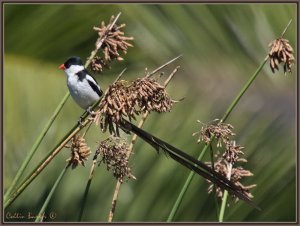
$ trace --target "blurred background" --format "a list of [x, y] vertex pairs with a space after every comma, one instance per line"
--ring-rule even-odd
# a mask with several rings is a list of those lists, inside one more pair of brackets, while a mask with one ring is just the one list
[[[117, 24], [126, 23], [126, 36], [134, 36], [133, 47], [129, 49], [122, 62], [111, 63], [112, 68], [94, 76], [104, 90], [108, 87], [126, 66], [127, 70], [123, 78], [128, 80], [143, 76], [146, 67], [149, 72], [182, 53], [183, 57], [163, 70], [167, 76], [177, 65], [182, 66], [167, 89], [173, 99], [186, 98], [181, 102], [175, 105], [170, 113], [150, 115], [143, 128], [195, 157], [199, 155], [203, 147], [192, 134], [200, 129], [200, 124], [195, 121], [209, 122], [217, 118], [221, 118], [244, 84], [255, 71], [268, 53], [268, 44], [279, 36], [289, 21], [293, 20], [285, 35], [295, 50], [296, 46], [296, 4], [4, 4], [4, 191], [8, 188], [30, 148], [67, 91], [65, 74], [57, 68], [70, 56], [76, 55], [85, 60], [94, 48], [98, 33], [91, 29], [102, 21], [108, 22], [111, 16], [122, 12]], [[252, 191], [254, 200], [263, 210], [257, 211], [240, 200], [236, 205], [231, 202], [225, 213], [224, 221], [262, 221], [291, 222], [296, 220], [296, 65], [291, 74], [284, 76], [283, 69], [273, 74], [267, 64], [226, 121], [233, 125], [237, 144], [244, 146], [245, 157], [249, 161], [242, 166], [253, 172], [254, 176], [243, 180], [244, 184], [258, 184]], [[157, 155], [152, 147], [138, 139], [130, 164], [137, 179], [128, 181], [122, 185], [117, 205], [114, 221], [146, 221], [150, 222], [165, 221], [190, 171], [161, 154]], [[58, 215], [54, 221], [77, 221], [79, 211], [91, 164], [91, 156], [85, 167], [79, 167], [68, 171], [48, 207], [46, 213], [53, 211]], [[63, 149], [60, 153], [5, 212], [37, 213], [70, 154], [68, 149]], [[217, 221], [214, 196], [207, 194], [208, 183], [202, 178], [195, 176], [173, 221]], [[84, 215], [83, 221], [107, 221], [116, 181], [103, 165], [96, 169]], [[30, 164], [23, 178], [30, 172], [78, 120], [83, 111], [70, 98], [48, 133]], [[94, 124], [86, 138], [93, 154], [99, 142], [108, 135], [102, 134]], [[208, 152], [204, 160], [209, 160]]]

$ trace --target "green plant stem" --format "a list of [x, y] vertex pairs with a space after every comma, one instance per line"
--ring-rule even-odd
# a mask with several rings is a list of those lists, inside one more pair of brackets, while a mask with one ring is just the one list
[[219, 216], [218, 220], [219, 222], [223, 222], [224, 215], [227, 201], [228, 193], [227, 189], [226, 191], [225, 189], [224, 194], [222, 200], [222, 202]]
[[97, 150], [93, 158], [93, 163], [91, 167], [89, 176], [88, 180], [83, 197], [81, 203], [81, 207], [78, 219], [79, 223], [82, 219], [83, 214], [85, 207], [85, 206], [89, 191], [90, 191], [90, 186], [94, 175], [95, 167], [97, 163], [97, 158], [100, 152]]
[[[111, 210], [110, 210], [108, 218], [108, 222], [112, 222], [114, 215], [114, 214], [116, 207], [118, 196], [120, 190], [121, 184], [118, 180], [114, 191], [113, 197]], [[168, 62], [156, 69], [152, 72], [147, 75], [146, 77], [150, 77], [163, 68], [181, 57], [181, 55], [177, 57]], [[129, 158], [131, 154], [135, 143], [137, 139], [137, 135], [135, 134], [134, 134], [131, 140], [131, 141], [130, 145], [126, 154], [128, 158]], [[177, 66], [168, 77], [165, 81], [164, 83], [164, 87], [167, 87], [171, 80], [179, 69], [181, 67]], [[144, 124], [149, 115], [149, 113], [148, 111], [144, 113], [138, 125], [139, 129], [140, 127], [141, 129]]]
[[[228, 191], [226, 190], [225, 189], [224, 194], [222, 200], [222, 201], [219, 217], [219, 222], [223, 222], [225, 210], [228, 196]], [[231, 178], [231, 173], [233, 165], [230, 162], [227, 166], [228, 169], [227, 178], [229, 181]]]
[[[228, 117], [239, 101], [243, 95], [247, 90], [249, 87], [253, 82], [266, 63], [268, 59], [268, 57], [267, 56], [264, 60], [254, 73], [246, 83], [241, 90], [234, 100], [228, 108], [225, 113], [221, 120], [221, 122], [222, 122], [226, 121]], [[192, 180], [195, 173], [191, 171], [180, 192], [175, 202], [169, 215], [167, 219], [167, 223], [173, 221], [175, 215], [182, 201], [183, 197], [185, 194]], [[205, 145], [200, 154], [198, 158], [199, 162], [201, 160], [211, 142], [212, 142], [214, 138], [213, 136], [209, 144]]]
[[[183, 198], [195, 174], [191, 171], [184, 184], [176, 200], [168, 217], [167, 222], [172, 222], [176, 213], [177, 213], [179, 207], [182, 202]], [[204, 154], [208, 147], [208, 145], [206, 145], [201, 152], [198, 158], [199, 162], [201, 160], [204, 155]]]
[[[217, 191], [217, 187], [214, 183], [213, 188], [213, 192], [215, 201], [216, 209], [216, 215], [218, 218], [219, 214], [219, 208], [218, 199], [216, 191]], [[215, 170], [214, 163], [214, 157], [213, 148], [210, 142], [209, 147], [210, 147], [211, 161], [212, 169]]]
[[[16, 190], [15, 192], [11, 194], [9, 198], [4, 203], [4, 208], [6, 208], [14, 202], [14, 201], [25, 189], [42, 171], [51, 161], [60, 151], [72, 137], [80, 131], [88, 122], [89, 121], [85, 121], [82, 127], [80, 127], [76, 124], [64, 137], [55, 147], [38, 165], [29, 175], [21, 184]], [[85, 115], [84, 119], [88, 116], [86, 115]]]
[[228, 117], [239, 101], [244, 94], [245, 93], [256, 78], [263, 67], [266, 63], [268, 59], [268, 55], [261, 64], [254, 73], [243, 87], [237, 96], [228, 108], [225, 113], [221, 120], [222, 122], [226, 121]]
[[80, 211], [78, 219], [79, 222], [83, 221], [82, 220], [82, 218], [85, 207], [86, 202], [90, 188], [90, 187], [92, 180], [93, 179], [89, 179], [86, 186], [83, 198], [82, 198]]
[[90, 189], [92, 181], [92, 179], [89, 179], [86, 185], [83, 197], [81, 203], [80, 208], [80, 212], [78, 217], [78, 221], [81, 222], [83, 214], [83, 213], [85, 206], [86, 202]]
[[[23, 182], [16, 190], [15, 188], [15, 191], [12, 195], [12, 191], [24, 170], [26, 166], [24, 168], [19, 174], [20, 174], [17, 179], [15, 179], [14, 185], [10, 187], [8, 192], [5, 194], [6, 200], [4, 197], [4, 208], [8, 207], [24, 190], [33, 180], [49, 163], [58, 152], [62, 149], [64, 144], [68, 142], [71, 138], [72, 136], [70, 135], [74, 135], [82, 129], [75, 125], [65, 136], [61, 141], [54, 149], [54, 150], [49, 153], [49, 155], [44, 158], [41, 162]], [[103, 43], [107, 36], [108, 32], [112, 29], [119, 17], [120, 17], [121, 13], [119, 13], [109, 27], [106, 33], [103, 37], [99, 37], [96, 43], [97, 43], [95, 50], [92, 51], [90, 56], [87, 61], [86, 60], [85, 66], [86, 68], [90, 64], [92, 59], [96, 56], [97, 52], [101, 47]], [[70, 94], [69, 95], [69, 91], [65, 96], [61, 102], [62, 107], [58, 106], [57, 109], [61, 109], [63, 106]], [[101, 99], [98, 102], [93, 105], [92, 109], [94, 109], [100, 101]], [[88, 113], [86, 112], [83, 118], [84, 120], [88, 115]], [[42, 142], [41, 141], [45, 135], [43, 135], [40, 140], [39, 142]], [[56, 117], [55, 117], [49, 126], [50, 127], [52, 123]], [[29, 159], [26, 165], [27, 165], [30, 159]], [[32, 156], [34, 153], [33, 151]]]
[[[83, 197], [81, 203], [81, 207], [80, 212], [78, 217], [78, 221], [81, 221], [82, 219], [83, 214], [85, 207], [86, 202], [88, 195], [88, 194], [90, 190], [91, 183], [94, 175], [95, 169], [95, 167], [97, 163], [97, 158], [99, 154], [97, 151], [96, 152], [93, 159], [93, 163], [91, 167], [89, 176], [88, 180]], [[122, 71], [117, 77], [113, 83], [115, 83], [120, 80], [120, 79], [126, 70], [126, 68], [122, 70]], [[107, 94], [108, 90], [109, 89], [107, 89], [104, 95], [105, 96]], [[85, 135], [88, 129], [87, 129], [84, 134]]]
[[[262, 64], [261, 64], [255, 72], [244, 86], [243, 88], [230, 106], [223, 117], [221, 121], [225, 121], [228, 117], [241, 98], [246, 91], [258, 75], [261, 70], [267, 61], [268, 59], [268, 57], [266, 57]], [[225, 190], [224, 193], [222, 200], [222, 202], [219, 217], [219, 222], [223, 222], [226, 205], [227, 202], [228, 192], [229, 191]], [[229, 170], [230, 174], [227, 176], [230, 181], [231, 173], [231, 169]]]
[[45, 211], [55, 191], [59, 184], [66, 172], [68, 168], [69, 167], [64, 167], [62, 171], [58, 177], [52, 188], [45, 201], [42, 207], [39, 212], [38, 216], [35, 221], [36, 222], [43, 222], [43, 216], [45, 215]]
[[63, 107], [67, 100], [70, 95], [69, 92], [67, 92], [56, 109], [46, 125], [40, 134], [37, 138], [31, 149], [27, 155], [25, 160], [23, 162], [17, 173], [12, 182], [10, 186], [6, 192], [4, 198], [4, 202], [7, 201], [8, 198], [14, 189], [20, 178], [23, 174], [25, 170], [25, 169], [32, 158], [43, 139], [51, 126]]

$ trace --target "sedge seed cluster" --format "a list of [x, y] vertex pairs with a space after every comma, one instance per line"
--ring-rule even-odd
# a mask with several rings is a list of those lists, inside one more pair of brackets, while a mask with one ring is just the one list
[[284, 75], [287, 72], [291, 73], [291, 68], [294, 62], [293, 49], [289, 43], [290, 42], [286, 39], [280, 38], [273, 40], [269, 45], [270, 49], [269, 55], [270, 61], [270, 67], [273, 73], [275, 73], [275, 69], [279, 71], [279, 66], [282, 62], [283, 64]]
[[130, 83], [122, 80], [116, 82], [109, 87], [104, 97], [100, 104], [98, 112], [99, 117], [96, 117], [97, 123], [100, 123], [100, 127], [104, 132], [108, 128], [110, 133], [115, 135], [119, 135], [118, 128], [115, 129], [114, 124], [119, 125], [123, 117], [127, 117], [129, 120], [134, 119], [142, 113], [154, 111], [160, 113], [170, 111], [172, 106], [173, 102], [167, 93], [164, 86], [160, 85], [156, 80], [152, 78], [144, 77], [145, 78], [140, 78]]
[[125, 36], [125, 33], [121, 30], [127, 25], [123, 24], [119, 25], [116, 24], [112, 25], [116, 17], [112, 16], [109, 23], [106, 25], [104, 21], [102, 21], [99, 27], [94, 27], [93, 29], [98, 32], [99, 38], [97, 42], [96, 41], [96, 46], [100, 45], [100, 41], [103, 55], [103, 57], [97, 56], [94, 57], [91, 62], [90, 67], [94, 72], [102, 72], [104, 68], [109, 68], [109, 63], [114, 60], [122, 61], [121, 53], [126, 54], [128, 48], [134, 46], [128, 42], [135, 38]]

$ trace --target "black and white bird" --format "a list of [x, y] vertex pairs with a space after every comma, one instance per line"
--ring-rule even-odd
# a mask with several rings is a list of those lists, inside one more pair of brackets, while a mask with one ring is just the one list
[[59, 66], [59, 68], [65, 71], [67, 78], [67, 85], [71, 95], [75, 102], [82, 108], [87, 110], [91, 106], [101, 97], [103, 93], [99, 85], [96, 80], [92, 77], [84, 67], [82, 61], [79, 57], [70, 57], [65, 63]]
[[[120, 126], [125, 131], [134, 133], [149, 144], [155, 148], [159, 152], [161, 148], [165, 153], [177, 162], [220, 187], [227, 190], [252, 206], [259, 209], [253, 201], [243, 193], [241, 189], [225, 177], [212, 169], [205, 164], [166, 142], [139, 128], [127, 120], [123, 119]], [[88, 73], [79, 57], [70, 57], [66, 62], [58, 67], [63, 70], [64, 70], [67, 76], [67, 85], [71, 95], [77, 104], [84, 109], [88, 110], [95, 102], [99, 100], [103, 92], [101, 91], [100, 87], [94, 78], [90, 75]]]

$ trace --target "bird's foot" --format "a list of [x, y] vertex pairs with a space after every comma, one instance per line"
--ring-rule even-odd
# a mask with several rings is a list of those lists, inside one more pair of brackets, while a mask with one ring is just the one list
[[80, 116], [79, 120], [78, 121], [79, 126], [82, 127], [83, 125], [83, 120], [84, 122], [83, 117], [84, 116]]
[[92, 107], [91, 106], [87, 108], [89, 109], [86, 110], [87, 114], [88, 112], [90, 116], [94, 117], [96, 114], [92, 109], [91, 111]]
[[97, 115], [95, 111], [91, 110], [92, 108], [91, 106], [87, 108], [85, 112], [81, 115], [78, 121], [78, 123], [80, 126], [84, 126], [83, 125], [84, 120], [82, 120], [86, 117], [83, 117], [87, 114], [86, 113], [88, 113], [88, 115], [92, 117], [92, 119]]

